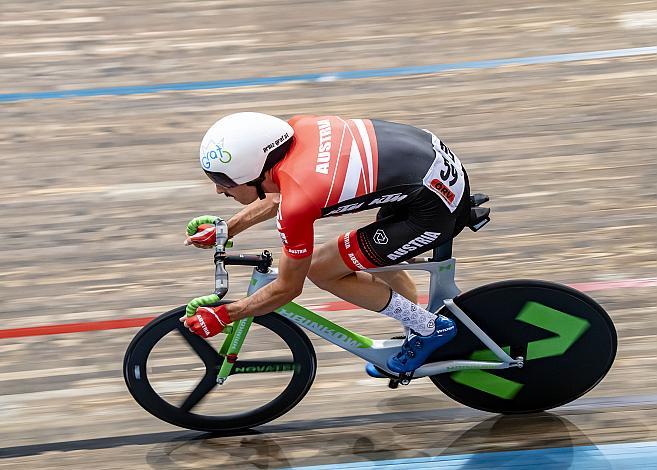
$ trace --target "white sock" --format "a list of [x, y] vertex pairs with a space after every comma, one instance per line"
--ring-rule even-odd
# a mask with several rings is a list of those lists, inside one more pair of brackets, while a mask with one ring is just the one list
[[413, 303], [393, 290], [388, 304], [380, 313], [397, 320], [401, 322], [403, 326], [411, 329], [420, 335], [425, 336], [432, 334], [435, 328], [436, 315]]

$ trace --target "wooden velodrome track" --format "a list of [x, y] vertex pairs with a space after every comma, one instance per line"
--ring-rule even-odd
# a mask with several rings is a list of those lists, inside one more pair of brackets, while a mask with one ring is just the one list
[[[656, 440], [657, 227], [657, 56], [654, 52], [520, 65], [479, 61], [649, 47], [657, 40], [657, 3], [603, 0], [483, 3], [465, 0], [390, 2], [222, 1], [118, 2], [4, 0], [0, 17], [0, 330], [0, 467], [15, 468], [227, 468], [272, 468], [480, 452]], [[441, 394], [427, 379], [394, 391], [364, 374], [361, 362], [313, 337], [319, 360], [318, 377], [308, 396], [291, 413], [249, 435], [217, 438], [175, 428], [153, 418], [136, 405], [123, 385], [120, 361], [135, 328], [9, 338], [17, 328], [153, 316], [212, 289], [212, 264], [207, 253], [182, 246], [182, 230], [190, 217], [208, 212], [228, 217], [238, 209], [233, 201], [217, 197], [197, 166], [197, 147], [205, 129], [221, 115], [240, 110], [255, 110], [285, 117], [303, 112], [398, 120], [434, 130], [461, 156], [475, 189], [491, 195], [494, 222], [479, 234], [464, 233], [455, 244], [460, 289], [509, 278], [539, 278], [583, 286], [611, 313], [619, 332], [619, 351], [614, 367], [603, 382], [583, 398], [550, 414], [520, 418], [503, 418], [462, 407]], [[299, 75], [325, 74], [321, 80], [281, 79], [264, 85], [161, 91], [149, 87], [160, 84]], [[372, 313], [352, 310], [328, 314], [348, 327], [382, 338], [398, 332], [394, 324]], [[467, 62], [472, 66], [422, 75], [412, 68], [398, 75], [344, 78], [338, 72]], [[267, 248], [280, 252], [273, 222], [238, 238], [237, 246], [247, 252]], [[371, 220], [371, 213], [319, 221], [316, 243]], [[42, 91], [91, 90], [123, 86], [145, 86], [143, 93], [123, 95], [116, 89], [84, 96], [41, 96]], [[301, 302], [319, 304], [335, 300], [308, 284]], [[244, 292], [245, 269], [233, 272], [233, 298]]]

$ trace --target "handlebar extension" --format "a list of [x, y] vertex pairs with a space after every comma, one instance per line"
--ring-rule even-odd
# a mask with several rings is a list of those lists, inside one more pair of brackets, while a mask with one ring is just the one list
[[264, 250], [262, 254], [256, 255], [243, 254], [233, 255], [227, 255], [224, 253], [215, 253], [214, 260], [216, 264], [221, 263], [225, 266], [230, 265], [253, 266], [258, 272], [267, 273], [273, 262], [273, 258], [271, 254], [268, 250]]

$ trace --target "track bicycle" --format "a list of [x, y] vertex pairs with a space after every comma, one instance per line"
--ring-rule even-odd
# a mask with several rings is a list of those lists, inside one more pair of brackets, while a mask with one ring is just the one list
[[[566, 404], [587, 393], [606, 375], [616, 357], [617, 337], [613, 323], [602, 307], [585, 294], [561, 284], [534, 280], [513, 280], [491, 283], [461, 294], [454, 281], [456, 261], [452, 256], [452, 240], [435, 249], [431, 258], [415, 258], [401, 264], [368, 270], [372, 273], [399, 270], [422, 270], [430, 274], [428, 309], [451, 318], [457, 323], [458, 335], [434, 353], [424, 365], [409, 374], [397, 374], [386, 369], [386, 360], [400, 349], [403, 338], [380, 340], [349, 330], [292, 301], [271, 313], [234, 322], [219, 335], [206, 340], [190, 332], [178, 319], [184, 314], [193, 314], [199, 305], [221, 305], [230, 285], [226, 266], [253, 266], [247, 296], [274, 280], [278, 274], [268, 250], [256, 255], [228, 254], [227, 223], [216, 218], [215, 275], [215, 294], [194, 299], [189, 303], [161, 315], [142, 328], [133, 339], [125, 354], [123, 372], [130, 393], [143, 408], [158, 418], [181, 427], [208, 432], [234, 432], [264, 424], [279, 417], [297, 405], [310, 389], [316, 374], [317, 364], [314, 348], [303, 328], [375, 366], [380, 378], [393, 388], [427, 377], [446, 395], [466, 406], [494, 413], [514, 414], [538, 412]], [[490, 209], [478, 206], [489, 199], [485, 194], [471, 195], [470, 229], [477, 231], [488, 222]], [[183, 355], [190, 348], [196, 355]]]

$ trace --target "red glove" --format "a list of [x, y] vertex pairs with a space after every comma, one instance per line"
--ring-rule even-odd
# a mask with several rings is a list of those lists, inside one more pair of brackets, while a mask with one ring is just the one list
[[195, 243], [204, 246], [210, 247], [215, 245], [216, 241], [216, 228], [214, 224], [202, 224], [197, 228], [197, 233], [191, 236], [190, 239]]
[[198, 307], [195, 315], [186, 319], [185, 324], [192, 332], [202, 337], [207, 338], [216, 335], [221, 332], [231, 321], [225, 305], [215, 307]]

